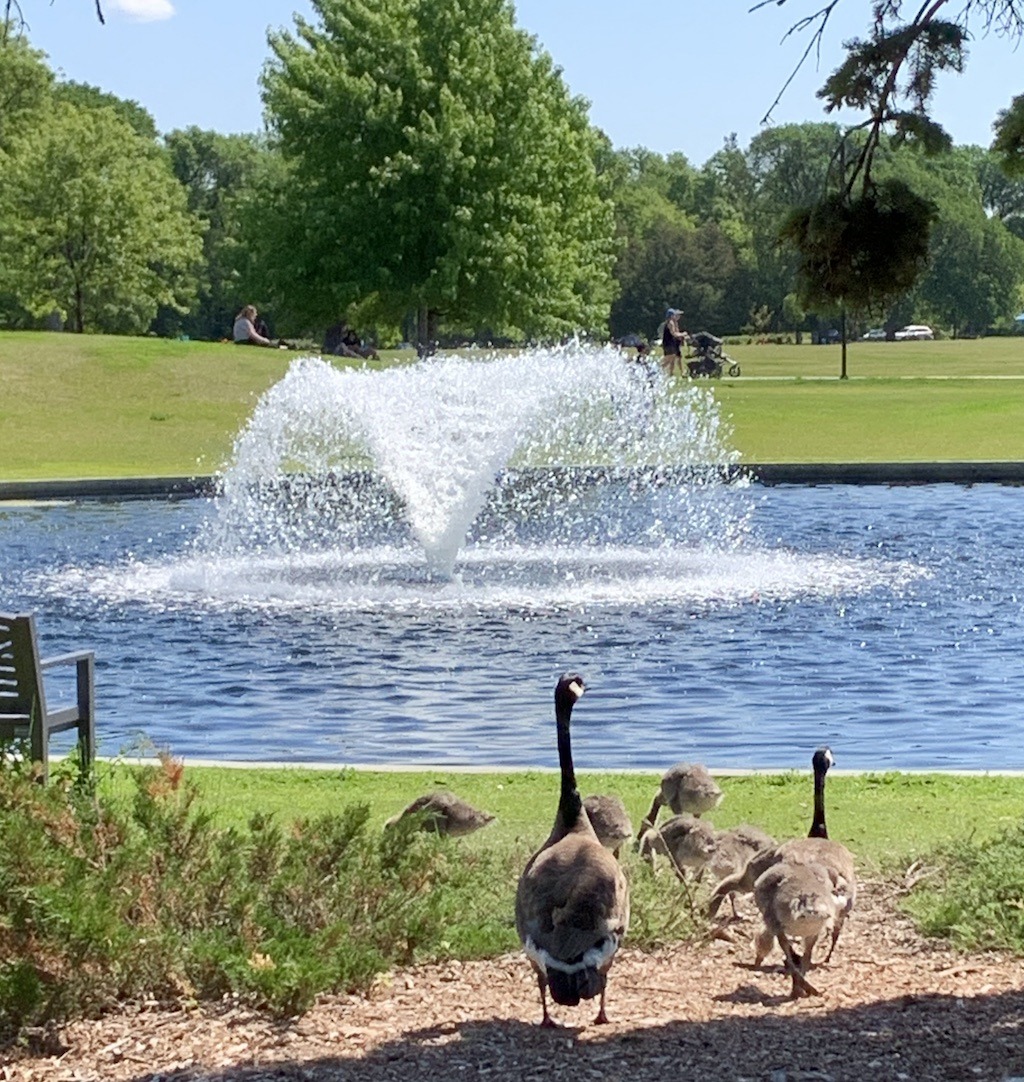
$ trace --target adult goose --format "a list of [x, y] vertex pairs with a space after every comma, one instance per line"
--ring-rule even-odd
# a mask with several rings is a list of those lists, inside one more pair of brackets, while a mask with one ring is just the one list
[[583, 999], [601, 998], [595, 1023], [607, 1023], [605, 1004], [607, 974], [630, 921], [627, 882], [613, 854], [602, 846], [583, 807], [575, 778], [570, 737], [570, 723], [573, 706], [584, 693], [585, 685], [579, 674], [569, 673], [560, 677], [555, 690], [555, 710], [561, 785], [558, 807], [550, 837], [528, 862], [518, 883], [515, 907], [517, 932], [537, 977], [543, 1011], [541, 1026], [555, 1026], [548, 1012], [547, 990], [558, 1005], [575, 1006]]

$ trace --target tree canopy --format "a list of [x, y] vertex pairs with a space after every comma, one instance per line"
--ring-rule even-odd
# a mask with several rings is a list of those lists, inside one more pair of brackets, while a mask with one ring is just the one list
[[[272, 237], [287, 232], [290, 243], [276, 253], [275, 293], [291, 292], [290, 306], [311, 319], [333, 318], [357, 299], [371, 295], [395, 318], [412, 309], [443, 313], [447, 323], [492, 327], [495, 331], [539, 336], [598, 329], [605, 324], [612, 294], [613, 220], [611, 204], [601, 196], [594, 161], [599, 146], [583, 101], [570, 95], [555, 65], [516, 24], [509, 0], [313, 0], [316, 25], [297, 16], [295, 31], [271, 34], [272, 57], [262, 76], [267, 117], [289, 167], [283, 194], [265, 213], [263, 226]], [[267, 222], [270, 213], [287, 218], [287, 230]]]
[[[972, 23], [1019, 38], [1024, 30], [1024, 18], [1016, 0], [959, 0], [956, 10], [945, 0], [926, 0], [918, 6], [905, 5], [901, 0], [874, 0], [869, 34], [844, 43], [845, 58], [818, 92], [829, 112], [845, 107], [867, 115], [840, 139], [821, 195], [795, 208], [782, 231], [798, 252], [798, 286], [804, 302], [866, 310], [887, 305], [911, 288], [927, 267], [931, 230], [939, 215], [936, 206], [901, 179], [877, 180], [877, 164], [884, 147], [916, 146], [929, 155], [950, 150], [951, 138], [929, 113], [938, 73], [963, 70]], [[809, 31], [811, 40], [803, 59], [819, 47], [840, 0], [831, 0], [798, 20], [790, 32]], [[1015, 152], [1013, 135], [1007, 134], [1002, 156], [1012, 161]], [[1005, 133], [1013, 128], [1012, 116], [1004, 120]], [[852, 143], [850, 136], [856, 132], [863, 136]], [[800, 0], [776, 0], [782, 5]]]
[[40, 118], [43, 122], [22, 133], [0, 169], [0, 291], [31, 315], [44, 316], [56, 311], [72, 330], [96, 329], [125, 333], [144, 333], [161, 303], [185, 308], [194, 294], [194, 275], [201, 253], [200, 228], [186, 211], [184, 192], [175, 180], [159, 147], [138, 135], [112, 108], [85, 108], [64, 100], [54, 100]]

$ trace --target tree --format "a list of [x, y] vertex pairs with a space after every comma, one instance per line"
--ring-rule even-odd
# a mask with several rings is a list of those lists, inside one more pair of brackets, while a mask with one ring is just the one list
[[683, 308], [687, 327], [695, 329], [739, 327], [740, 318], [734, 304], [737, 291], [733, 287], [740, 272], [732, 243], [715, 223], [707, 222], [696, 228], [669, 221], [654, 222], [645, 236], [621, 255], [617, 272], [622, 290], [612, 307], [611, 329], [615, 337], [634, 332], [650, 334], [664, 318], [667, 306]]
[[268, 120], [289, 166], [290, 206], [278, 196], [271, 208], [285, 217], [291, 239], [272, 272], [277, 290], [309, 321], [332, 320], [352, 302], [376, 293], [382, 308], [398, 317], [413, 308], [456, 323], [491, 326], [507, 333], [546, 335], [601, 328], [607, 319], [614, 254], [612, 208], [600, 195], [594, 162], [597, 143], [583, 100], [571, 97], [553, 63], [515, 23], [509, 0], [312, 0], [318, 26], [296, 17], [296, 31], [271, 34], [272, 57], [262, 76]]
[[18, 133], [38, 122], [38, 118], [49, 99], [54, 77], [46, 65], [44, 54], [31, 48], [23, 38], [8, 40], [0, 49], [0, 165], [11, 142]]
[[185, 307], [194, 293], [196, 265], [201, 255], [201, 227], [187, 212], [184, 194], [159, 147], [140, 137], [110, 108], [82, 108], [64, 101], [55, 101], [43, 124], [19, 137], [0, 177], [0, 291], [13, 295], [24, 309], [38, 317], [59, 310], [70, 328], [81, 333], [88, 328], [116, 333], [141, 333], [147, 329], [160, 303]]
[[57, 83], [54, 89], [55, 97], [85, 108], [110, 108], [127, 123], [142, 138], [151, 141], [156, 141], [158, 133], [154, 118], [145, 108], [135, 101], [119, 98], [115, 95], [88, 84], [71, 81]]
[[825, 192], [832, 158], [840, 132], [838, 125], [828, 123], [781, 125], [762, 132], [753, 138], [745, 155], [751, 183], [751, 190], [747, 215], [749, 221], [753, 293], [751, 303], [767, 304], [775, 317], [776, 326], [785, 321], [786, 297], [792, 292], [796, 263], [794, 254], [790, 248], [779, 243], [780, 229], [793, 207], [813, 203]]
[[[157, 319], [157, 331], [186, 333], [193, 338], [218, 339], [229, 331], [235, 314], [245, 299], [240, 290], [240, 276], [247, 259], [238, 242], [238, 209], [248, 198], [262, 158], [272, 153], [253, 135], [223, 135], [194, 127], [173, 131], [164, 138], [172, 171], [185, 190], [189, 210], [205, 227], [203, 238], [203, 274], [199, 283], [198, 301], [186, 315], [180, 315], [172, 308], [163, 309]], [[259, 230], [258, 216], [253, 228]]]
[[1024, 244], [1010, 232], [1000, 215], [993, 214], [993, 199], [1012, 217], [1008, 181], [994, 189], [990, 167], [995, 156], [975, 148], [957, 148], [936, 161], [921, 162], [918, 155], [901, 152], [894, 155], [890, 166], [936, 203], [940, 212], [931, 239], [928, 267], [914, 295], [917, 305], [955, 333], [983, 331], [1001, 320], [1012, 318], [1019, 310], [1018, 294], [1024, 270]]
[[[972, 34], [993, 32], [1017, 43], [1024, 34], [1024, 5], [1018, 0], [928, 0], [910, 6], [910, 17], [905, 19], [903, 0], [872, 0], [870, 36], [844, 43], [846, 58], [819, 93], [829, 111], [843, 105], [869, 113], [863, 125], [868, 131], [859, 167], [870, 177], [872, 160], [887, 127], [893, 129], [900, 140], [918, 141], [934, 149], [949, 144], [949, 137], [930, 115], [929, 108], [937, 74], [944, 70], [962, 71], [966, 58], [965, 46]], [[800, 19], [791, 28], [790, 33], [806, 32], [811, 35], [798, 67], [821, 49], [830, 19], [841, 0], [829, 0]], [[1024, 124], [1024, 95], [1000, 115], [998, 125], [1006, 131], [1002, 153], [1011, 159], [1021, 155]], [[794, 0], [759, 0], [752, 10], [772, 4], [784, 5]]]
[[[848, 308], [867, 310], [891, 304], [922, 272], [926, 264], [927, 241], [938, 214], [935, 205], [898, 179], [875, 182], [874, 167], [884, 140], [917, 145], [926, 153], [936, 154], [949, 149], [952, 140], [930, 115], [930, 102], [940, 71], [962, 72], [972, 19], [1020, 38], [1024, 22], [1017, 0], [959, 0], [958, 9], [949, 8], [947, 0], [926, 0], [905, 19], [902, 0], [874, 0], [870, 35], [845, 43], [846, 57], [819, 92], [828, 112], [845, 107], [868, 114], [854, 129], [864, 136], [853, 152], [845, 138], [837, 149], [829, 192], [820, 200], [795, 209], [783, 232], [799, 253], [798, 282], [803, 301], [830, 304], [844, 315]], [[790, 31], [811, 30], [811, 40], [800, 63], [819, 47], [838, 0], [827, 0], [824, 6], [798, 21]], [[844, 336], [841, 375], [846, 376], [846, 353]], [[952, 19], [939, 18], [946, 10], [952, 13]]]

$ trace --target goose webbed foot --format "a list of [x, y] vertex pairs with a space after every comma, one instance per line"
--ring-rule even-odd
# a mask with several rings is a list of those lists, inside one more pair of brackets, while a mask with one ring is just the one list
[[606, 1014], [605, 1005], [605, 992], [602, 991], [600, 999], [599, 1011], [594, 1020], [594, 1025], [604, 1024], [608, 1024], [609, 1020]]

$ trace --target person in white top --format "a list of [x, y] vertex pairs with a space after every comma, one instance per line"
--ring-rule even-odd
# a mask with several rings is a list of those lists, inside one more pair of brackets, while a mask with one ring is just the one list
[[243, 344], [265, 346], [275, 348], [276, 344], [269, 338], [259, 333], [256, 327], [256, 320], [259, 313], [254, 305], [246, 305], [236, 316], [233, 329], [233, 339], [235, 344]]

